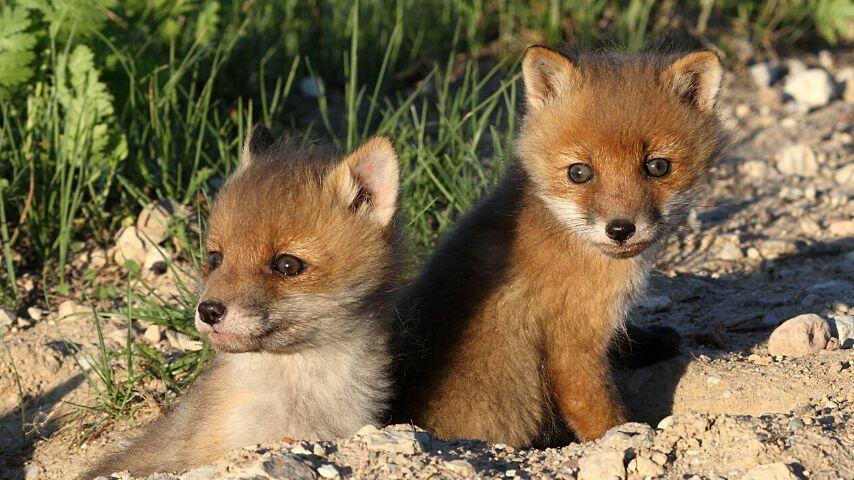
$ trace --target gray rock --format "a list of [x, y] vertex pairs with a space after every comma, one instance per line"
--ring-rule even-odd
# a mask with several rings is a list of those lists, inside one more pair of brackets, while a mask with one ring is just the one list
[[626, 476], [626, 470], [623, 462], [624, 458], [623, 452], [614, 450], [608, 450], [606, 451], [598, 451], [583, 457], [578, 461], [579, 469], [578, 480], [625, 480]]
[[637, 303], [641, 308], [648, 310], [657, 312], [664, 311], [671, 307], [673, 302], [668, 295], [647, 295], [640, 298]]
[[789, 469], [787, 465], [781, 462], [776, 463], [760, 465], [749, 470], [742, 478], [742, 480], [797, 480], [798, 477]]
[[17, 320], [17, 315], [13, 312], [4, 308], [0, 308], [0, 327], [4, 327], [8, 328], [12, 326]]
[[790, 73], [786, 79], [783, 88], [783, 92], [793, 98], [799, 107], [806, 109], [810, 109], [822, 107], [828, 104], [835, 94], [836, 86], [832, 77], [824, 69], [818, 68], [813, 68], [798, 72]]
[[[259, 466], [261, 471], [270, 477], [279, 479], [310, 480], [315, 480], [317, 476], [310, 466], [292, 456], [284, 455], [280, 453], [268, 452], [259, 459]], [[251, 474], [257, 472], [257, 467], [254, 471], [246, 472]]]
[[830, 319], [829, 323], [832, 334], [838, 339], [840, 348], [845, 349], [854, 347], [854, 316], [850, 315], [841, 315], [834, 318]]
[[777, 168], [783, 175], [806, 177], [815, 177], [819, 172], [820, 165], [812, 148], [807, 145], [799, 143], [790, 145], [777, 152]]
[[760, 62], [749, 67], [750, 74], [754, 82], [758, 87], [763, 88], [769, 87], [782, 76], [783, 70], [781, 67], [770, 62]]
[[396, 453], [413, 454], [422, 452], [428, 448], [432, 441], [430, 434], [426, 432], [406, 430], [393, 430], [387, 429], [376, 433], [363, 436], [361, 438], [368, 448], [389, 453]]
[[815, 353], [825, 348], [831, 336], [829, 325], [824, 319], [814, 314], [803, 314], [788, 320], [774, 330], [769, 339], [768, 346], [770, 354], [774, 356], [801, 357]]

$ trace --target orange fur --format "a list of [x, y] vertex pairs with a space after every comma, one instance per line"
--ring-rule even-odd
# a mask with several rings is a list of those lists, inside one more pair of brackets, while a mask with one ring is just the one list
[[[401, 330], [398, 346], [398, 397], [394, 406], [394, 421], [413, 421], [445, 438], [466, 437], [521, 446], [559, 444], [569, 439], [567, 426], [582, 440], [594, 439], [627, 418], [612, 385], [607, 358], [608, 348], [633, 299], [643, 289], [657, 244], [678, 226], [697, 197], [697, 190], [722, 147], [722, 134], [712, 108], [720, 78], [720, 66], [715, 55], [703, 52], [682, 56], [589, 56], [574, 61], [541, 46], [529, 50], [522, 65], [529, 104], [518, 143], [518, 160], [512, 163], [499, 187], [470, 212], [440, 246], [398, 304]], [[610, 241], [604, 227], [617, 218], [637, 223], [638, 233], [626, 242]], [[670, 174], [656, 179], [644, 173], [646, 160], [666, 156], [672, 164]], [[587, 184], [572, 183], [567, 170], [574, 162], [590, 165], [595, 175]]]

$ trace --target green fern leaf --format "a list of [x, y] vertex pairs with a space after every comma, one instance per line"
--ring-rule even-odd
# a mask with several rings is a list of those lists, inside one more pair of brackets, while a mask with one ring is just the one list
[[19, 7], [15, 8], [6, 5], [0, 11], [0, 98], [7, 98], [15, 89], [29, 80], [33, 73], [30, 65], [35, 56], [33, 49], [36, 43], [36, 36], [25, 31], [30, 27], [30, 21], [27, 10]]

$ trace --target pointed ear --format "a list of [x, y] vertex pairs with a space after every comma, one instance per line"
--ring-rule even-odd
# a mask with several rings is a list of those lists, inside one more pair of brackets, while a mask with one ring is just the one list
[[330, 186], [352, 211], [363, 214], [383, 227], [387, 226], [393, 220], [396, 211], [399, 187], [399, 172], [398, 159], [391, 141], [384, 137], [373, 137], [364, 143], [335, 167], [329, 178]]
[[682, 57], [675, 61], [662, 72], [662, 78], [683, 101], [692, 105], [705, 113], [711, 113], [714, 109], [723, 78], [723, 69], [719, 57], [711, 51], [699, 51]]
[[579, 77], [579, 72], [570, 60], [560, 53], [545, 47], [536, 45], [528, 48], [525, 53], [522, 64], [522, 68], [527, 104], [531, 110], [538, 110], [550, 100], [569, 90], [571, 86]]
[[253, 156], [256, 156], [267, 149], [275, 143], [275, 138], [269, 130], [262, 124], [258, 123], [253, 128], [250, 134], [246, 139], [244, 145], [241, 159], [240, 166], [244, 167], [251, 164]]

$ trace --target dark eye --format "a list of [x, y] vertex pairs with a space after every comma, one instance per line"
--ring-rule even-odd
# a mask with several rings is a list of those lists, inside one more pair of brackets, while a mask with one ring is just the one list
[[208, 262], [211, 270], [215, 269], [221, 264], [223, 259], [223, 255], [219, 252], [215, 251], [210, 251], [212, 252], [208, 252]]
[[653, 177], [663, 177], [669, 173], [670, 167], [670, 163], [668, 159], [662, 158], [654, 158], [649, 160], [645, 164], [645, 170], [647, 174]]
[[569, 167], [568, 174], [572, 182], [581, 184], [590, 181], [593, 177], [593, 172], [592, 168], [588, 165], [583, 163], [577, 163], [573, 164]]
[[286, 254], [279, 254], [274, 260], [272, 267], [272, 269], [278, 273], [289, 276], [297, 275], [303, 272], [305, 268], [304, 262], [298, 258], [294, 256]]

